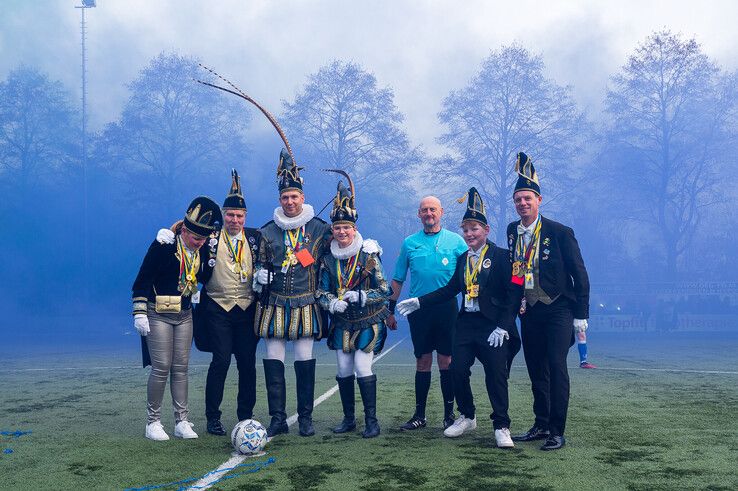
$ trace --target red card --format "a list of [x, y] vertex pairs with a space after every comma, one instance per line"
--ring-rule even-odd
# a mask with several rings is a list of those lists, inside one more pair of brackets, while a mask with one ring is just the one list
[[520, 286], [524, 284], [524, 279], [525, 278], [514, 275], [512, 275], [511, 280], [512, 283]]
[[314, 263], [315, 260], [307, 249], [301, 249], [296, 252], [295, 256], [303, 267], [307, 267]]

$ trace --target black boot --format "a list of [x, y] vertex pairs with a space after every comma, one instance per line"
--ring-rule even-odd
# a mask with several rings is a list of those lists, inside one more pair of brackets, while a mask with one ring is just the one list
[[296, 378], [297, 400], [297, 406], [299, 433], [302, 436], [311, 436], [315, 434], [312, 419], [312, 415], [314, 400], [315, 370], [316, 359], [301, 361], [295, 361], [294, 366]]
[[344, 433], [352, 431], [356, 429], [355, 410], [355, 403], [354, 382], [355, 376], [353, 375], [346, 377], [336, 377], [338, 384], [343, 410], [344, 418], [340, 425], [334, 427], [332, 431], [335, 433]]
[[267, 436], [270, 438], [276, 435], [284, 433], [288, 433], [288, 429], [285, 406], [286, 402], [286, 392], [284, 372], [284, 363], [278, 360], [264, 359], [263, 361], [269, 411], [271, 417], [271, 421], [267, 431]]
[[380, 427], [376, 415], [376, 375], [372, 375], [365, 377], [357, 378], [358, 383], [363, 403], [365, 416], [365, 428], [361, 435], [365, 438], [372, 438], [380, 435]]

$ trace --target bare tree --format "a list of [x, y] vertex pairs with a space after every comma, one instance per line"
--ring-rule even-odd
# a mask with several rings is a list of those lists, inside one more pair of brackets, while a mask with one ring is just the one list
[[[31, 188], [38, 190], [42, 181], [69, 170], [69, 166], [78, 163], [77, 132], [76, 116], [68, 93], [59, 81], [51, 81], [46, 75], [31, 67], [22, 66], [10, 72], [7, 79], [0, 83], [0, 167], [8, 192], [17, 197], [19, 207], [27, 209]], [[6, 196], [6, 204], [14, 201]]]
[[437, 168], [454, 180], [460, 192], [474, 184], [485, 197], [491, 220], [496, 226], [498, 241], [503, 241], [507, 222], [512, 212], [510, 202], [515, 181], [514, 165], [517, 152], [524, 151], [533, 159], [540, 174], [545, 177], [542, 187], [544, 197], [549, 201], [568, 189], [570, 165], [576, 154], [578, 137], [583, 128], [584, 119], [571, 96], [571, 88], [560, 86], [543, 76], [544, 63], [539, 55], [533, 55], [520, 45], [510, 45], [493, 52], [483, 62], [480, 70], [465, 87], [451, 92], [444, 100], [439, 119], [447, 128], [438, 140], [449, 147], [454, 153], [438, 160]]
[[605, 143], [604, 161], [610, 180], [610, 186], [620, 197], [620, 206], [628, 210], [632, 218], [650, 225], [654, 229], [643, 238], [650, 243], [650, 258], [644, 263], [663, 279], [674, 279], [678, 276], [679, 260], [693, 238], [706, 206], [713, 200], [713, 192], [718, 184], [718, 170], [727, 155], [721, 149], [727, 135], [726, 117], [731, 113], [735, 98], [727, 78], [722, 76], [717, 66], [705, 56], [695, 39], [686, 39], [665, 29], [652, 34], [636, 49], [620, 72], [612, 78], [612, 88], [608, 91], [606, 110], [609, 120]]
[[411, 148], [405, 132], [400, 126], [404, 118], [395, 106], [393, 91], [389, 88], [380, 88], [374, 75], [365, 71], [359, 64], [335, 60], [308, 77], [308, 81], [292, 102], [283, 101], [284, 113], [281, 119], [294, 146], [299, 149], [296, 157], [303, 162], [314, 162], [322, 168], [330, 167], [344, 170], [350, 173], [364, 196], [371, 194], [373, 201], [382, 202], [382, 196], [387, 198], [383, 206], [363, 208], [365, 213], [382, 214], [387, 219], [397, 218], [396, 198], [407, 194], [408, 166], [422, 157], [419, 150]]
[[208, 79], [209, 74], [199, 67], [195, 59], [172, 54], [161, 54], [153, 60], [129, 86], [131, 95], [118, 122], [108, 125], [99, 144], [104, 147], [109, 161], [128, 181], [127, 194], [138, 203], [155, 204], [164, 208], [170, 217], [177, 212], [181, 193], [198, 193], [197, 181], [217, 168], [234, 166], [246, 159], [245, 129], [250, 117], [243, 106], [213, 90], [196, 83], [196, 79]]

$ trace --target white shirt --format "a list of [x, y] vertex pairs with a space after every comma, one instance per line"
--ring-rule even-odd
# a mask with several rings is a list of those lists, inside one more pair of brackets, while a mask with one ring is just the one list
[[231, 244], [234, 249], [235, 250], [238, 243], [237, 241], [239, 240], [243, 241], [243, 232], [242, 229], [239, 233], [234, 236], [232, 236], [226, 232], [228, 237], [230, 238]]
[[518, 235], [523, 235], [523, 243], [525, 248], [528, 247], [534, 231], [540, 219], [540, 215], [537, 215], [535, 220], [531, 224], [527, 226], [522, 225], [522, 221], [517, 227], [517, 231]]

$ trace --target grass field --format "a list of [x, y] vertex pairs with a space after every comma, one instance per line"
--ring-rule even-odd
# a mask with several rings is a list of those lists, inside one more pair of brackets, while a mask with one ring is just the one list
[[[364, 441], [359, 433], [337, 436], [329, 430], [342, 417], [337, 393], [315, 409], [316, 437], [302, 438], [294, 432], [271, 441], [266, 450], [274, 463], [256, 472], [217, 483], [213, 489], [233, 490], [380, 489], [601, 489], [738, 489], [738, 336], [733, 334], [629, 335], [625, 340], [615, 335], [590, 333], [590, 358], [601, 370], [571, 369], [572, 391], [565, 449], [555, 452], [540, 452], [536, 443], [519, 444], [510, 452], [495, 449], [481, 367], [474, 367], [473, 383], [478, 411], [479, 429], [454, 441], [441, 436], [441, 406], [437, 372], [434, 376], [429, 403], [429, 427], [406, 435], [396, 429], [411, 415], [414, 404], [413, 384], [414, 363], [409, 338], [377, 364], [381, 437]], [[15, 438], [2, 436], [0, 450], [10, 448], [13, 453], [0, 453], [0, 489], [120, 489], [150, 486], [201, 476], [230, 458], [229, 439], [205, 433], [204, 392], [207, 356], [195, 353], [190, 367], [190, 406], [199, 440], [154, 442], [144, 439], [146, 370], [140, 369], [134, 339], [126, 348], [91, 347], [33, 351], [19, 348], [4, 352], [0, 378], [0, 430], [29, 430], [33, 433]], [[512, 431], [525, 431], [532, 422], [530, 389], [521, 354], [516, 360], [510, 380]], [[318, 365], [316, 397], [334, 385], [334, 355], [322, 346], [317, 351]], [[227, 384], [223, 422], [229, 427], [235, 424], [235, 372], [232, 368]], [[259, 369], [257, 419], [268, 422], [262, 373]], [[163, 413], [165, 429], [172, 435], [173, 419], [167, 394]], [[294, 376], [288, 379], [288, 412], [294, 412]], [[388, 347], [403, 337], [402, 333], [391, 336]], [[574, 348], [569, 359], [573, 368], [576, 364]]]

